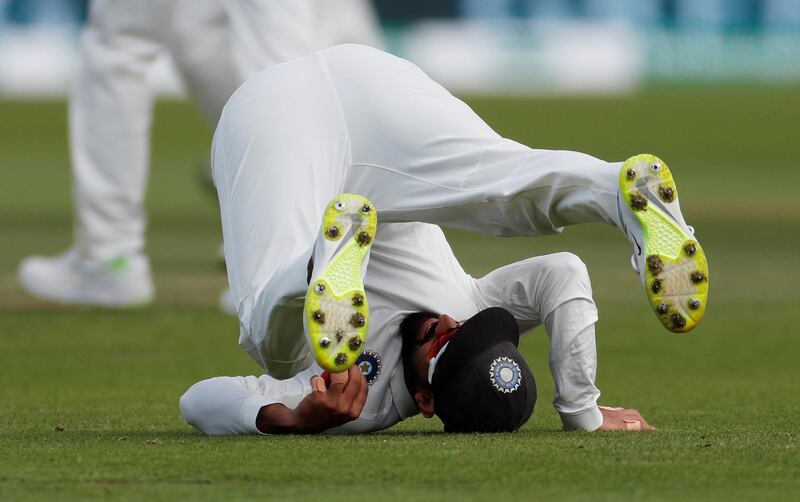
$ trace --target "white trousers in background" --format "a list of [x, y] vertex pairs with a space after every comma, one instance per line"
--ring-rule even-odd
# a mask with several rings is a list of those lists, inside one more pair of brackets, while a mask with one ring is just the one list
[[[269, 372], [268, 361], [308, 362], [300, 325], [301, 316], [290, 312], [301, 307], [306, 285], [306, 268], [326, 204], [336, 193], [351, 192], [367, 196], [376, 205], [381, 223], [420, 222], [449, 226], [496, 235], [530, 236], [558, 232], [564, 225], [600, 221], [617, 225], [617, 174], [620, 167], [578, 152], [537, 150], [499, 136], [464, 103], [450, 94], [411, 63], [372, 48], [355, 45], [340, 45], [259, 73], [238, 89], [225, 107], [214, 138], [212, 167], [220, 201], [228, 275], [241, 324], [240, 342]], [[375, 248], [382, 238], [379, 228], [370, 263], [381, 258]], [[407, 295], [413, 298], [426, 298], [411, 285]], [[367, 286], [374, 280], [368, 269]]]
[[225, 102], [238, 85], [254, 73], [277, 63], [309, 54], [313, 49], [314, 13], [311, 0], [93, 0], [90, 5], [90, 17], [81, 39], [81, 67], [70, 98], [70, 141], [73, 171], [75, 211], [75, 245], [84, 259], [102, 261], [142, 252], [144, 247], [145, 218], [143, 204], [149, 165], [149, 132], [152, 115], [152, 97], [147, 82], [148, 73], [159, 56], [167, 52], [171, 55], [191, 94], [211, 124], [215, 124]]

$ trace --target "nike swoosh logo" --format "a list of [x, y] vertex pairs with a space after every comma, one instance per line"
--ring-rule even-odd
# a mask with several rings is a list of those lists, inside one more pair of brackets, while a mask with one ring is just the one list
[[638, 240], [636, 238], [634, 234], [626, 229], [627, 232], [626, 232], [629, 238], [635, 245], [637, 249], [636, 251], [636, 255], [637, 257], [642, 255], [642, 247]]

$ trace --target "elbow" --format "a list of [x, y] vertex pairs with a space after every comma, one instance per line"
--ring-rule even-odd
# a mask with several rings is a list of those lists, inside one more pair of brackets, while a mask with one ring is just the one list
[[208, 381], [201, 381], [191, 386], [181, 397], [179, 401], [179, 405], [181, 413], [185, 421], [199, 430], [207, 434], [210, 432], [204, 430], [202, 426], [204, 422], [203, 418], [205, 414], [203, 408], [203, 390], [204, 384]]
[[238, 377], [217, 377], [201, 381], [193, 385], [180, 397], [179, 404], [181, 413], [186, 422], [207, 435], [219, 435], [253, 433], [242, 421], [242, 407], [246, 400], [247, 393], [238, 382]]

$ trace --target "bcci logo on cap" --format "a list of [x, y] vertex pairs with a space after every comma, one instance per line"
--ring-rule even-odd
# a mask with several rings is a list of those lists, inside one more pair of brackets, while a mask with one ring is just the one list
[[503, 356], [496, 359], [491, 363], [489, 370], [489, 375], [492, 385], [499, 391], [505, 393], [511, 393], [517, 390], [521, 383], [522, 377], [520, 368], [516, 361], [508, 357]]

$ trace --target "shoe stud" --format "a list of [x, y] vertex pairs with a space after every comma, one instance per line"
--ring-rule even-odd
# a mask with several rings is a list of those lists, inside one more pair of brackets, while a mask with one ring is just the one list
[[361, 212], [365, 214], [369, 214], [370, 213], [372, 209], [370, 205], [368, 204], [364, 204], [361, 208]]
[[338, 353], [335, 359], [335, 363], [338, 365], [342, 365], [346, 363], [348, 358], [346, 354], [344, 353]]
[[648, 202], [646, 198], [641, 193], [636, 192], [631, 194], [630, 198], [630, 202], [632, 207], [635, 211], [645, 210]]
[[679, 329], [685, 327], [686, 323], [685, 319], [681, 314], [677, 313], [673, 313], [670, 317], [671, 320], [674, 328]]
[[656, 279], [651, 284], [651, 291], [655, 294], [659, 293], [661, 291], [661, 287], [662, 285], [660, 280]]
[[663, 266], [661, 258], [657, 255], [649, 255], [647, 258], [647, 265], [649, 270], [652, 275], [657, 275], [663, 271]]
[[673, 202], [674, 198], [674, 190], [672, 187], [664, 186], [659, 186], [658, 191], [658, 195], [661, 200], [668, 203]]
[[344, 336], [344, 330], [340, 329], [337, 329], [335, 333], [335, 337], [338, 344], [339, 343], [343, 340]]
[[331, 340], [326, 336], [320, 339], [319, 343], [320, 347], [324, 349], [329, 347], [331, 343]]
[[689, 300], [688, 304], [689, 308], [693, 310], [697, 310], [701, 305], [701, 301], [699, 299], [693, 298]]
[[705, 274], [699, 271], [695, 271], [690, 274], [690, 279], [693, 284], [698, 284], [704, 281], [706, 278]]
[[357, 236], [357, 241], [359, 245], [364, 246], [370, 243], [372, 239], [369, 233], [365, 231], [361, 231]]
[[626, 172], [626, 176], [627, 180], [631, 181], [635, 179], [636, 175], [636, 171], [633, 169], [628, 169]]
[[655, 173], [657, 173], [661, 171], [661, 165], [657, 163], [654, 163], [650, 165], [650, 169]]
[[362, 343], [361, 339], [357, 337], [353, 337], [348, 343], [348, 347], [349, 345], [350, 350], [355, 351], [359, 349], [361, 347]]
[[323, 311], [321, 310], [315, 310], [317, 311], [313, 312], [312, 317], [314, 321], [320, 324], [324, 324], [325, 322], [325, 315]]
[[364, 296], [359, 293], [355, 293], [352, 298], [352, 305], [355, 307], [359, 307], [363, 305], [364, 301]]
[[365, 316], [361, 313], [357, 312], [352, 315], [350, 320], [350, 324], [355, 328], [359, 328], [364, 327], [366, 321]]
[[344, 210], [346, 206], [345, 205], [342, 201], [336, 201], [334, 204], [335, 209], [339, 211], [343, 211]]
[[320, 283], [317, 283], [314, 288], [314, 290], [316, 294], [321, 295], [325, 292], [326, 288], [324, 284]]
[[336, 239], [338, 238], [340, 234], [340, 230], [337, 226], [333, 225], [334, 226], [329, 227], [326, 232], [327, 236], [332, 239]]
[[684, 247], [684, 251], [687, 256], [694, 256], [696, 252], [696, 247], [694, 243], [689, 243]]
[[659, 315], [663, 315], [667, 313], [669, 309], [668, 305], [665, 303], [661, 303], [656, 306], [656, 311]]

